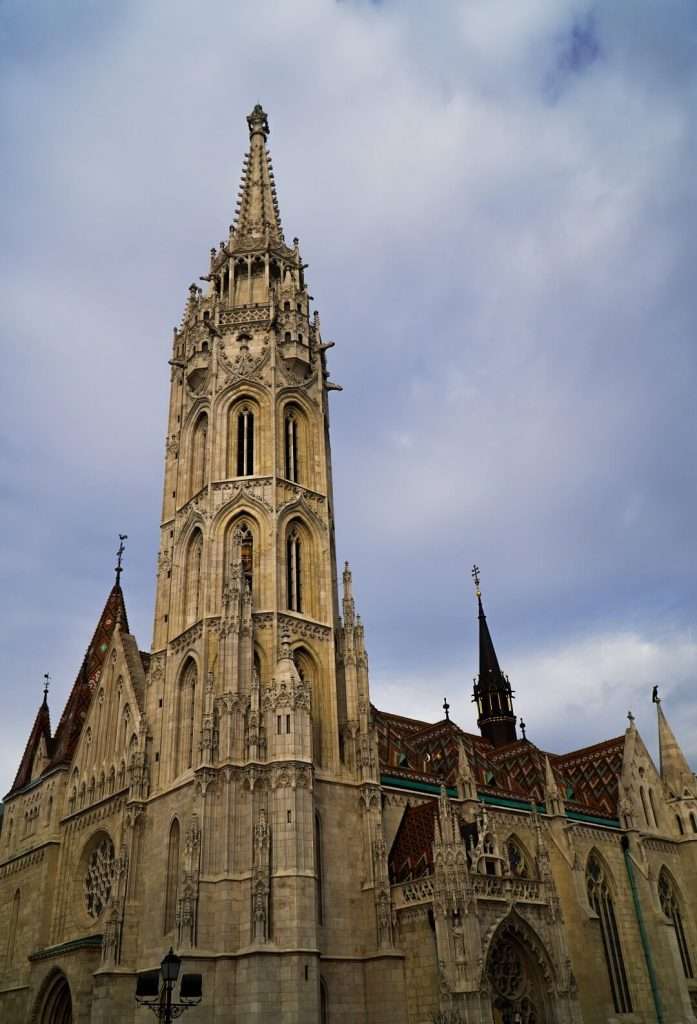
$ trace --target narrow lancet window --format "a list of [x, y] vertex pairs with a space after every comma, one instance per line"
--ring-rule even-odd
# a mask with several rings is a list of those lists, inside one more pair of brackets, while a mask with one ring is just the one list
[[591, 908], [597, 915], [599, 920], [604, 953], [615, 1010], [619, 1013], [632, 1013], [632, 1005], [611, 892], [604, 869], [598, 857], [592, 852], [588, 860], [586, 875], [586, 881], [588, 897]]
[[285, 475], [287, 479], [299, 483], [298, 451], [298, 422], [296, 416], [291, 412], [285, 417]]
[[679, 899], [674, 884], [664, 867], [659, 875], [658, 892], [661, 908], [664, 914], [671, 922], [674, 928], [685, 978], [693, 978], [693, 970], [689, 950], [682, 919]]
[[244, 408], [238, 413], [237, 424], [237, 476], [243, 476], [254, 475], [254, 414], [250, 408]]
[[302, 547], [300, 537], [295, 529], [289, 535], [287, 541], [287, 604], [289, 609], [296, 612], [302, 612], [302, 567], [301, 563], [302, 553]]
[[164, 910], [163, 933], [167, 934], [174, 929], [176, 921], [176, 912], [179, 866], [180, 832], [179, 821], [175, 818], [171, 826], [169, 834], [167, 866], [167, 873], [165, 881], [165, 905]]
[[202, 533], [197, 529], [189, 543], [187, 551], [185, 574], [185, 625], [187, 626], [199, 619], [201, 607], [201, 575], [203, 544]]
[[207, 473], [207, 432], [208, 422], [207, 417], [204, 413], [197, 421], [192, 437], [190, 479], [190, 496], [199, 492], [205, 485]]

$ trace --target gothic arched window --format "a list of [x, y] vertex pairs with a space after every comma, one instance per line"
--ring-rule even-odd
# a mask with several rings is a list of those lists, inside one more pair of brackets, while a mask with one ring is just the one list
[[586, 884], [589, 903], [599, 920], [604, 953], [615, 1010], [619, 1013], [632, 1013], [632, 1005], [611, 892], [606, 873], [597, 855], [593, 852], [589, 855], [586, 871]]
[[286, 479], [296, 482], [300, 482], [298, 457], [299, 453], [299, 419], [294, 409], [290, 408], [286, 413], [284, 421], [284, 441], [285, 473]]
[[201, 609], [201, 574], [203, 547], [203, 538], [200, 530], [196, 530], [191, 537], [187, 549], [185, 567], [185, 591], [184, 596], [185, 604], [184, 625], [188, 626], [199, 618]]
[[196, 702], [197, 668], [193, 659], [189, 659], [180, 676], [175, 741], [175, 776], [193, 766]]
[[207, 444], [208, 416], [204, 413], [199, 416], [193, 431], [191, 446], [189, 486], [189, 496], [196, 494], [205, 486], [207, 471]]
[[236, 560], [240, 562], [243, 574], [247, 582], [251, 587], [253, 575], [253, 537], [252, 532], [249, 526], [246, 522], [242, 522], [237, 526], [234, 536], [234, 544]]
[[286, 545], [287, 595], [287, 606], [291, 611], [301, 612], [303, 603], [302, 584], [302, 543], [298, 529], [292, 528], [288, 535]]
[[163, 933], [166, 934], [174, 929], [176, 921], [176, 911], [179, 871], [180, 843], [180, 826], [176, 817], [171, 824], [168, 843], [167, 872], [165, 883], [165, 900], [163, 926]]
[[661, 908], [664, 914], [671, 922], [674, 928], [684, 973], [687, 978], [693, 978], [693, 970], [687, 941], [684, 930], [679, 900], [675, 885], [667, 871], [664, 867], [659, 874], [658, 887], [658, 892]]
[[254, 475], [254, 412], [250, 407], [245, 405], [237, 412], [237, 437], [236, 460], [236, 476], [242, 476]]
[[115, 870], [115, 852], [113, 844], [109, 837], [103, 834], [93, 846], [87, 860], [87, 868], [84, 880], [84, 891], [85, 903], [88, 914], [95, 919], [99, 917], [106, 906], [110, 897]]
[[520, 842], [514, 837], [510, 837], [506, 843], [506, 853], [511, 874], [516, 877], [521, 878], [531, 878], [531, 872], [527, 856]]

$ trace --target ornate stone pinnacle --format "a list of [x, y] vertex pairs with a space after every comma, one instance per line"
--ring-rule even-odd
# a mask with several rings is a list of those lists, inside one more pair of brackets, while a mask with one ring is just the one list
[[253, 134], [261, 133], [266, 140], [270, 132], [267, 115], [260, 104], [256, 104], [252, 111], [247, 117], [247, 121], [250, 133], [250, 139]]

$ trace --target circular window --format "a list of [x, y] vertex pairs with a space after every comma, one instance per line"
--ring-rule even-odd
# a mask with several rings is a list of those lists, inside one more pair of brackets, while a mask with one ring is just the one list
[[84, 893], [87, 912], [94, 919], [98, 918], [104, 909], [110, 897], [115, 867], [115, 853], [113, 843], [109, 837], [104, 837], [93, 849], [87, 861], [87, 869], [84, 881]]

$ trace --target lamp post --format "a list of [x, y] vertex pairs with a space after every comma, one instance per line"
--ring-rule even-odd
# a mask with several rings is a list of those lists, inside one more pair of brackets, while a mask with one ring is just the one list
[[[187, 1009], [198, 1004], [202, 997], [202, 979], [200, 974], [183, 974], [180, 988], [180, 1001], [174, 1002], [172, 998], [181, 966], [181, 958], [175, 954], [171, 946], [170, 949], [161, 962], [160, 970], [145, 972], [138, 976], [135, 996], [137, 1003], [152, 1010], [158, 1019], [170, 1024]], [[160, 976], [163, 981], [160, 987]]]

